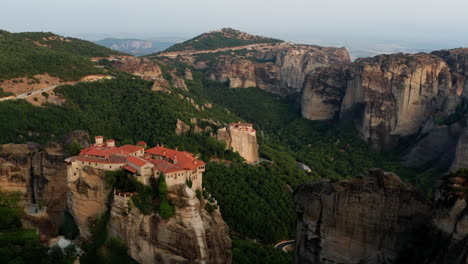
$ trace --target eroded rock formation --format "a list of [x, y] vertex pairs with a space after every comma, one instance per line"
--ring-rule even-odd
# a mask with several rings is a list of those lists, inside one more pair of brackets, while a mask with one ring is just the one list
[[121, 60], [115, 61], [112, 66], [122, 71], [127, 72], [140, 77], [147, 80], [159, 80], [163, 78], [161, 68], [153, 62], [149, 60], [144, 58], [140, 58], [128, 56]]
[[436, 185], [434, 189], [433, 203], [434, 205], [433, 222], [439, 233], [435, 240], [437, 243], [432, 257], [430, 263], [464, 264], [468, 263], [468, 190], [468, 172], [458, 174], [455, 173], [443, 175], [436, 181]]
[[455, 171], [461, 168], [468, 168], [468, 129], [465, 129], [459, 138], [455, 149], [454, 159], [450, 169], [451, 171]]
[[156, 214], [144, 215], [135, 207], [131, 205], [130, 198], [115, 194], [112, 206], [109, 227], [110, 235], [120, 237], [128, 246], [130, 256], [140, 263], [163, 263], [180, 264], [185, 263], [230, 264], [232, 255], [228, 227], [224, 222], [218, 210], [209, 215], [204, 208], [204, 202], [200, 202], [196, 196], [194, 191], [184, 185], [180, 185], [169, 191], [169, 198], [176, 208], [175, 215], [166, 221]]
[[[178, 59], [196, 68], [207, 70], [207, 74], [211, 79], [228, 83], [231, 88], [239, 88], [258, 87], [267, 91], [282, 95], [296, 95], [300, 93], [307, 75], [319, 67], [324, 66], [347, 63], [351, 61], [349, 54], [345, 48], [324, 47], [309, 45], [298, 45], [290, 43], [277, 43], [275, 44], [269, 44], [247, 45], [243, 50], [238, 47], [229, 52], [229, 48], [218, 52], [215, 52], [207, 58], [201, 55], [206, 53], [205, 51], [189, 53], [185, 53]], [[188, 80], [190, 75], [186, 75]]]
[[102, 214], [106, 212], [108, 206], [109, 196], [112, 189], [106, 188], [105, 181], [105, 171], [103, 170], [93, 168], [90, 166], [86, 166], [80, 171], [80, 175], [74, 175], [74, 179], [68, 181], [67, 208], [74, 219], [80, 231], [80, 236], [86, 239], [92, 239], [91, 229], [95, 226], [97, 220]]
[[417, 54], [403, 54], [381, 55], [371, 58], [359, 59], [353, 63], [339, 68], [329, 68], [317, 70], [307, 78], [302, 95], [302, 112], [304, 117], [315, 120], [331, 119], [339, 113], [342, 120], [353, 120], [363, 138], [379, 150], [391, 149], [396, 146], [399, 138], [419, 133], [426, 122], [435, 116], [444, 118], [455, 112], [456, 107], [461, 104], [463, 93], [461, 86], [466, 85], [464, 81], [459, 81], [463, 71], [459, 65], [451, 66], [442, 58], [433, 54], [421, 53]]
[[314, 74], [309, 75], [304, 84], [301, 99], [302, 113], [303, 117], [313, 120], [327, 120], [332, 119], [339, 114], [342, 100], [346, 91], [346, 72], [340, 68], [334, 67], [321, 67], [323, 68], [318, 68]]
[[312, 263], [392, 263], [402, 256], [405, 249], [409, 248], [423, 238], [418, 231], [423, 230], [430, 222], [431, 211], [429, 202], [419, 195], [414, 188], [392, 173], [385, 172], [379, 169], [372, 169], [358, 176], [334, 184], [328, 180], [316, 180], [299, 186], [295, 192], [294, 196], [297, 218], [296, 249], [295, 263], [303, 264]]
[[[63, 213], [66, 209], [67, 178], [66, 167], [64, 162], [65, 154], [61, 145], [54, 143], [50, 143], [44, 146], [32, 143], [26, 144], [6, 144], [0, 146], [0, 189], [3, 191], [18, 191], [24, 194], [25, 207], [28, 204], [42, 204], [47, 207], [47, 211], [42, 214], [40, 224], [47, 222], [48, 224], [46, 235], [53, 235], [56, 231], [56, 226], [51, 226], [51, 223], [57, 223]], [[30, 221], [36, 220], [30, 217]], [[41, 226], [36, 226], [42, 229]]]
[[467, 98], [468, 96], [468, 61], [468, 48], [460, 48], [456, 49], [435, 51], [431, 53], [444, 59], [450, 67], [452, 75], [452, 93], [463, 96]]
[[[444, 170], [450, 167], [455, 156], [455, 151], [457, 144], [457, 140], [461, 144], [459, 148], [458, 161], [456, 162], [463, 162], [463, 148], [462, 144], [458, 139], [463, 130], [460, 124], [456, 123], [456, 124], [449, 126], [444, 125], [435, 127], [430, 130], [427, 135], [419, 139], [417, 143], [409, 149], [408, 153], [403, 157], [402, 164], [407, 167], [426, 168], [430, 167], [433, 168], [439, 168]], [[459, 168], [457, 164], [455, 166]]]
[[226, 127], [218, 129], [216, 137], [219, 140], [226, 142], [226, 148], [237, 152], [249, 163], [254, 163], [260, 161], [258, 150], [258, 145], [256, 136], [256, 132], [251, 124], [236, 123], [232, 123]]

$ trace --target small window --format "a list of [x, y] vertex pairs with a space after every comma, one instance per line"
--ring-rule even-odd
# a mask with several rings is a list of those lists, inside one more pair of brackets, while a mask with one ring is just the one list
[[110, 165], [109, 168], [112, 168]]

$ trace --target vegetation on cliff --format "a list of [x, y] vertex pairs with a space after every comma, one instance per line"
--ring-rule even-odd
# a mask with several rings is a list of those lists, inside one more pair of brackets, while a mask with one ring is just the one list
[[261, 245], [253, 242], [242, 240], [237, 238], [233, 238], [233, 264], [256, 264], [263, 263], [268, 264], [283, 264], [292, 263], [291, 259], [292, 257], [291, 253], [286, 253], [279, 249], [271, 248], [273, 247]]
[[16, 192], [10, 192], [0, 191], [0, 263], [23, 263], [40, 264], [73, 263], [75, 256], [72, 252], [65, 252], [54, 250], [49, 251], [49, 248], [40, 243], [36, 230], [26, 229], [22, 229], [21, 219], [24, 214], [24, 210], [20, 205], [22, 197], [22, 193]]
[[211, 50], [221, 48], [240, 46], [259, 43], [279, 43], [284, 41], [278, 39], [256, 36], [244, 33], [240, 31], [229, 28], [225, 28], [218, 31], [214, 31], [202, 34], [184, 42], [174, 45], [165, 50], [165, 52], [170, 52], [188, 50]]
[[66, 81], [78, 80], [87, 75], [103, 73], [102, 69], [97, 68], [91, 61], [89, 57], [96, 56], [108, 56], [117, 52], [86, 41], [68, 38], [66, 39], [51, 33], [10, 33], [3, 30], [0, 34], [0, 81], [10, 79], [21, 77], [32, 77], [37, 74], [48, 74]]

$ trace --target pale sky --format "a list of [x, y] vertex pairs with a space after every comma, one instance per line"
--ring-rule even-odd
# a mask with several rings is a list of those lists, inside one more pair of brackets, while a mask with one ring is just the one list
[[251, 33], [275, 37], [298, 42], [326, 42], [346, 43], [350, 41], [372, 41], [386, 43], [398, 43], [413, 42], [446, 44], [450, 46], [468, 46], [468, 0], [307, 0], [143, 0], [2, 0], [0, 12], [0, 28], [11, 31], [48, 31], [73, 36], [85, 36], [97, 38], [102, 36], [137, 37], [180, 36], [186, 38], [205, 32], [226, 27], [230, 27]]

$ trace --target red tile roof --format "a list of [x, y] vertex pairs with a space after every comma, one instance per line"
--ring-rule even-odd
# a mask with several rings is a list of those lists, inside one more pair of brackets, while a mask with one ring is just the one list
[[206, 164], [202, 161], [201, 161], [194, 157], [191, 153], [184, 151], [179, 151], [166, 148], [161, 146], [158, 146], [153, 148], [146, 150], [146, 153], [165, 157], [173, 161], [176, 161], [176, 164], [182, 168], [187, 169], [193, 170], [198, 168], [198, 167]]
[[140, 141], [135, 145], [140, 146], [147, 146], [147, 143], [143, 141]]
[[128, 165], [126, 165], [122, 167], [124, 168], [124, 169], [129, 171], [133, 173], [135, 173], [138, 171], [136, 169]]
[[79, 156], [83, 156], [84, 155], [93, 148], [85, 148], [81, 150], [79, 154]]
[[144, 148], [139, 146], [129, 145], [126, 145], [122, 146], [117, 149], [122, 150], [125, 152], [132, 153], [142, 150], [144, 150]]
[[169, 173], [179, 171], [183, 171], [184, 169], [177, 165], [161, 159], [157, 160], [149, 159], [147, 160], [149, 161], [155, 165], [155, 167], [154, 168], [165, 173]]
[[141, 167], [147, 164], [149, 162], [145, 160], [137, 157], [131, 156], [130, 155], [127, 159], [127, 161], [139, 167]]

